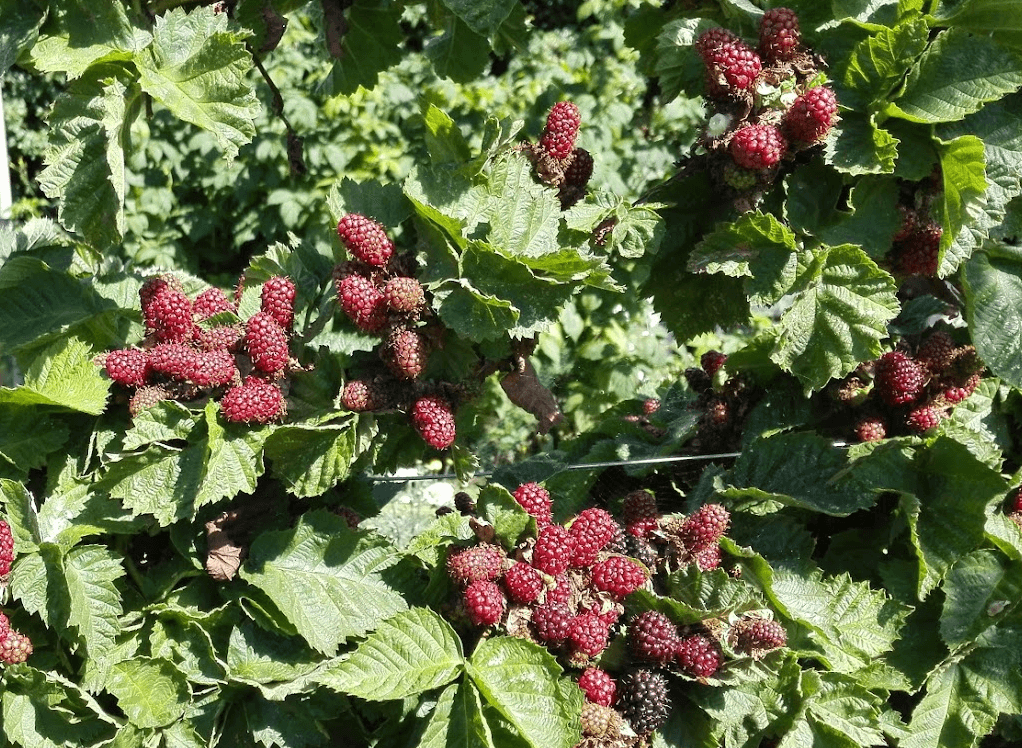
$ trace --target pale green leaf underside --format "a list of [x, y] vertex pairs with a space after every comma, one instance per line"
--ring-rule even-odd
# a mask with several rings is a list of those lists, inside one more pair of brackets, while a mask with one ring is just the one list
[[107, 688], [116, 698], [120, 707], [136, 727], [146, 728], [166, 726], [180, 718], [184, 713], [189, 693], [186, 678], [170, 661], [160, 658], [137, 658], [115, 664], [110, 671]]

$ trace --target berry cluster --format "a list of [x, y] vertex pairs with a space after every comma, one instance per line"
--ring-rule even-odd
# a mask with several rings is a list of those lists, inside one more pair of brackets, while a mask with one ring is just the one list
[[[586, 508], [565, 524], [554, 523], [551, 493], [538, 483], [524, 483], [513, 492], [514, 500], [536, 521], [536, 536], [523, 538], [510, 553], [489, 541], [454, 549], [446, 560], [446, 573], [460, 591], [459, 606], [473, 627], [500, 626], [508, 633], [544, 645], [568, 667], [580, 671], [576, 679], [587, 700], [582, 715], [582, 736], [593, 741], [616, 741], [632, 733], [645, 737], [664, 724], [671, 711], [668, 675], [706, 681], [731, 658], [745, 656], [757, 658], [786, 644], [784, 628], [772, 621], [736, 616], [729, 624], [718, 620], [681, 626], [657, 610], [642, 611], [624, 625], [624, 599], [639, 588], [655, 586], [657, 572], [670, 572], [690, 564], [707, 571], [721, 564], [720, 542], [731, 519], [723, 505], [707, 504], [689, 516], [661, 516], [653, 493], [641, 489], [624, 496], [620, 523], [603, 508]], [[617, 638], [621, 641], [612, 658], [600, 657]], [[475, 511], [471, 500], [459, 501], [462, 513]]]
[[923, 434], [935, 428], [948, 416], [955, 405], [969, 397], [979, 384], [983, 367], [972, 345], [958, 346], [944, 330], [930, 333], [917, 347], [913, 355], [903, 349], [888, 352], [877, 360], [861, 366], [851, 376], [836, 384], [833, 390], [834, 397], [850, 409], [841, 416], [859, 442], [875, 442], [891, 436], [907, 434]]
[[940, 199], [943, 189], [941, 171], [938, 167], [930, 177], [918, 183], [910, 182], [901, 185], [898, 207], [902, 222], [892, 241], [892, 247], [888, 254], [888, 261], [895, 272], [906, 276], [915, 275], [935, 277], [938, 271], [939, 249], [943, 231], [942, 225], [931, 217], [931, 206]]
[[734, 196], [736, 207], [742, 210], [752, 209], [764, 189], [773, 183], [783, 161], [799, 151], [816, 146], [824, 140], [838, 119], [837, 99], [832, 89], [822, 84], [823, 77], [818, 70], [818, 62], [802, 44], [798, 18], [789, 8], [775, 8], [765, 12], [761, 20], [758, 47], [754, 48], [730, 31], [719, 27], [709, 29], [699, 36], [694, 46], [705, 68], [705, 92], [710, 104], [709, 124], [699, 143], [710, 160], [710, 171], [717, 182]]
[[689, 387], [699, 396], [693, 408], [701, 412], [698, 435], [692, 445], [704, 453], [733, 449], [740, 443], [742, 429], [747, 415], [755, 403], [754, 395], [745, 379], [737, 375], [726, 377], [720, 373], [724, 369], [728, 356], [712, 349], [701, 356], [699, 368], [686, 368], [684, 375]]
[[338, 264], [333, 273], [338, 302], [345, 314], [362, 332], [382, 338], [377, 350], [383, 369], [377, 375], [349, 380], [341, 392], [341, 400], [345, 407], [356, 412], [402, 409], [408, 412], [413, 426], [427, 444], [436, 449], [447, 449], [455, 440], [454, 400], [456, 396], [455, 388], [422, 383], [421, 378], [443, 329], [431, 314], [425, 290], [415, 276], [415, 262], [410, 256], [397, 252], [384, 227], [375, 220], [357, 213], [348, 213], [340, 219], [337, 229], [341, 242], [352, 259]]
[[543, 183], [558, 189], [558, 197], [562, 210], [566, 210], [583, 198], [594, 168], [594, 159], [588, 150], [574, 146], [581, 122], [579, 108], [571, 101], [562, 101], [554, 105], [548, 114], [544, 129], [538, 144], [526, 143], [520, 149], [532, 161], [536, 175]]
[[[0, 612], [0, 662], [8, 664], [24, 663], [33, 650], [32, 644], [28, 636], [22, 634], [11, 628], [9, 620], [6, 615]], [[9, 524], [4, 520], [0, 519], [0, 589], [5, 586], [15, 557], [13, 536]]]
[[207, 288], [192, 300], [185, 295], [178, 280], [169, 274], [149, 278], [138, 291], [147, 334], [141, 346], [111, 351], [96, 359], [114, 382], [135, 390], [128, 405], [132, 416], [162, 400], [190, 401], [203, 397], [219, 398], [223, 415], [229, 422], [266, 423], [281, 419], [286, 413], [286, 405], [280, 382], [299, 366], [290, 356], [289, 342], [294, 316], [295, 284], [285, 276], [273, 276], [261, 286], [261, 309], [243, 323], [236, 321], [241, 285], [232, 300], [220, 288]]

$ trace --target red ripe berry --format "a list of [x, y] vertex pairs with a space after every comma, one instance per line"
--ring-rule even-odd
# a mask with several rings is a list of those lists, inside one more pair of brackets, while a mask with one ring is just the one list
[[413, 426], [427, 444], [433, 448], [441, 450], [446, 449], [454, 443], [456, 435], [454, 415], [449, 404], [441, 398], [434, 396], [427, 396], [418, 399], [413, 405], [411, 415]]
[[356, 412], [361, 412], [373, 410], [381, 406], [380, 399], [376, 388], [372, 383], [361, 380], [351, 380], [345, 384], [341, 397], [343, 405], [349, 410]]
[[570, 566], [574, 548], [574, 539], [566, 529], [559, 525], [550, 524], [546, 526], [539, 531], [536, 543], [533, 550], [533, 566], [546, 573], [555, 576], [564, 572]]
[[574, 652], [591, 657], [597, 657], [606, 647], [609, 640], [609, 625], [603, 618], [592, 612], [587, 612], [576, 616], [572, 619], [568, 637]]
[[587, 667], [579, 677], [578, 683], [588, 701], [602, 706], [609, 707], [613, 704], [616, 690], [616, 684], [612, 677], [605, 671], [598, 668]]
[[143, 310], [146, 328], [152, 331], [158, 340], [164, 342], [184, 342], [190, 339], [193, 327], [191, 302], [183, 292], [168, 285], [154, 294], [150, 302]]
[[545, 643], [556, 646], [563, 642], [568, 636], [572, 628], [573, 616], [567, 604], [560, 602], [547, 602], [533, 609], [532, 620], [538, 638]]
[[868, 416], [863, 418], [855, 425], [854, 430], [857, 439], [861, 442], [875, 442], [883, 440], [887, 434], [887, 430], [886, 425], [883, 419], [877, 416]]
[[192, 342], [199, 348], [203, 350], [234, 350], [243, 336], [239, 325], [220, 325], [204, 329], [201, 325], [195, 325], [193, 329]]
[[787, 149], [787, 141], [776, 126], [764, 124], [753, 124], [741, 128], [734, 134], [730, 143], [730, 152], [733, 159], [740, 167], [752, 170], [759, 170], [770, 167], [778, 163]]
[[14, 558], [14, 544], [12, 532], [8, 523], [4, 520], [0, 520], [0, 578], [7, 576], [9, 574]]
[[719, 646], [714, 640], [704, 635], [697, 634], [683, 638], [678, 644], [676, 651], [677, 661], [682, 670], [691, 675], [702, 678], [710, 677], [718, 671], [723, 661], [723, 655]]
[[571, 564], [578, 568], [589, 568], [596, 562], [599, 552], [603, 550], [619, 532], [617, 524], [608, 512], [599, 508], [590, 508], [581, 512], [570, 525], [569, 532], [574, 542]]
[[762, 63], [757, 53], [741, 40], [724, 41], [716, 50], [708, 53], [705, 59], [707, 72], [707, 93], [710, 97], [719, 99], [750, 88], [762, 69]]
[[966, 400], [975, 390], [981, 381], [981, 377], [979, 373], [974, 373], [967, 377], [964, 381], [957, 381], [950, 384], [944, 389], [943, 396], [949, 403], [953, 404]]
[[608, 592], [618, 599], [622, 599], [633, 592], [644, 584], [647, 578], [646, 572], [640, 564], [633, 560], [622, 556], [610, 556], [606, 560], [596, 563], [592, 568], [592, 584], [598, 590]]
[[126, 386], [144, 386], [150, 371], [149, 353], [142, 349], [131, 348], [111, 351], [105, 357], [105, 368], [107, 373], [113, 381]]
[[727, 355], [715, 350], [710, 350], [701, 355], [700, 364], [702, 368], [710, 378], [714, 377], [727, 360]]
[[429, 347], [425, 337], [415, 330], [407, 329], [394, 330], [381, 349], [381, 357], [392, 373], [400, 379], [414, 380], [420, 376], [428, 361]]
[[10, 664], [24, 663], [30, 654], [34, 651], [28, 636], [21, 634], [11, 629], [4, 638], [0, 642], [0, 661]]
[[504, 575], [504, 584], [511, 599], [518, 603], [525, 604], [534, 603], [539, 597], [545, 586], [542, 576], [539, 571], [527, 564], [516, 561]]
[[497, 546], [485, 543], [457, 551], [449, 556], [447, 562], [447, 570], [450, 577], [459, 583], [466, 584], [479, 580], [495, 580], [501, 575], [505, 553]]
[[783, 124], [785, 133], [791, 140], [807, 143], [814, 143], [824, 138], [832, 127], [837, 117], [837, 100], [833, 90], [824, 86], [815, 86], [797, 98], [784, 116]]
[[337, 230], [340, 238], [347, 249], [356, 259], [375, 267], [383, 267], [393, 254], [394, 247], [383, 226], [375, 220], [359, 214], [352, 213], [342, 217], [338, 223]]
[[267, 373], [275, 373], [284, 370], [287, 366], [289, 355], [287, 334], [271, 315], [265, 312], [257, 312], [246, 323], [245, 345], [254, 366], [257, 370]]
[[915, 360], [932, 374], [937, 375], [942, 374], [950, 368], [954, 357], [955, 345], [950, 335], [943, 331], [936, 331], [931, 334], [919, 347], [915, 356]]
[[645, 611], [635, 618], [628, 627], [628, 639], [630, 650], [637, 659], [664, 666], [675, 658], [675, 651], [679, 643], [676, 625], [665, 615], [657, 611]]
[[659, 410], [662, 402], [656, 398], [649, 398], [643, 401], [643, 411], [646, 416], [651, 415]]
[[132, 417], [136, 416], [142, 411], [152, 407], [157, 403], [161, 401], [171, 399], [171, 393], [161, 386], [146, 386], [138, 389], [131, 398], [129, 402], [129, 412]]
[[233, 312], [237, 311], [236, 307], [221, 288], [211, 287], [201, 292], [194, 301], [192, 310], [194, 320], [199, 321], [204, 320], [217, 314], [228, 311]]
[[286, 276], [273, 276], [263, 284], [261, 291], [261, 311], [270, 315], [282, 329], [288, 330], [292, 327], [294, 316], [294, 304], [296, 289], [294, 282]]
[[150, 350], [149, 356], [151, 370], [179, 380], [189, 380], [195, 368], [198, 352], [191, 347], [178, 343], [161, 343]]
[[286, 405], [282, 392], [275, 385], [255, 377], [248, 377], [243, 384], [230, 388], [221, 400], [221, 409], [226, 419], [231, 422], [242, 422], [263, 424], [282, 418], [286, 413]]
[[900, 405], [912, 402], [921, 394], [926, 383], [926, 375], [921, 366], [903, 352], [894, 351], [885, 354], [878, 360], [875, 369], [875, 387], [884, 402], [892, 406]]
[[776, 621], [759, 619], [747, 619], [737, 623], [734, 628], [735, 650], [747, 654], [759, 651], [774, 649], [785, 646], [787, 640], [786, 633], [782, 625]]
[[580, 124], [580, 113], [578, 107], [571, 101], [562, 101], [554, 105], [549, 112], [541, 139], [540, 144], [543, 150], [551, 157], [557, 159], [566, 159], [573, 151]]
[[942, 228], [937, 224], [930, 222], [916, 228], [904, 241], [899, 243], [895, 249], [895, 260], [897, 268], [901, 273], [908, 275], [920, 275], [934, 278], [938, 272], [939, 250], [942, 233]]
[[411, 313], [420, 309], [425, 303], [424, 293], [421, 285], [416, 278], [402, 276], [393, 278], [388, 281], [383, 292], [387, 304], [394, 312], [405, 313]]
[[714, 27], [704, 32], [700, 35], [695, 43], [696, 51], [707, 65], [711, 55], [725, 43], [740, 41], [739, 37], [729, 30], [722, 27]]
[[681, 539], [686, 549], [692, 554], [696, 554], [716, 544], [725, 533], [730, 521], [730, 515], [727, 509], [719, 504], [708, 504], [701, 507], [683, 522], [680, 532]]
[[376, 333], [387, 323], [387, 307], [385, 298], [382, 292], [374, 286], [370, 280], [360, 275], [353, 274], [343, 277], [337, 284], [339, 301], [343, 311], [363, 332]]
[[799, 48], [801, 35], [797, 15], [789, 8], [774, 8], [765, 12], [760, 23], [760, 51], [764, 58], [771, 62], [787, 60], [792, 58], [797, 52]]
[[937, 427], [942, 419], [940, 410], [931, 406], [924, 405], [913, 409], [906, 415], [906, 426], [911, 432], [921, 434]]
[[172, 288], [178, 291], [182, 290], [180, 282], [174, 277], [170, 275], [162, 275], [148, 278], [140, 287], [139, 294], [141, 308], [144, 314], [146, 313], [146, 308], [150, 305], [157, 294], [168, 288]]
[[721, 551], [719, 545], [714, 544], [694, 554], [693, 560], [697, 567], [702, 571], [710, 571], [719, 567], [722, 560]]
[[552, 516], [552, 500], [548, 491], [534, 481], [518, 486], [513, 495], [515, 499], [536, 521], [537, 527], [541, 529], [550, 524]]
[[226, 350], [215, 350], [196, 353], [193, 360], [193, 366], [189, 379], [198, 385], [203, 387], [224, 385], [234, 381], [237, 375], [234, 356]]
[[892, 242], [898, 242], [907, 239], [916, 228], [918, 223], [918, 216], [914, 209], [898, 203], [897, 208], [902, 220], [901, 226], [898, 231], [892, 238]]
[[1009, 513], [1013, 513], [1022, 512], [1022, 488], [1017, 488], [1014, 493], [1013, 496], [1009, 498]]
[[572, 587], [571, 583], [566, 575], [560, 574], [555, 577], [553, 586], [546, 589], [545, 603], [558, 602], [568, 604], [572, 596]]
[[660, 514], [657, 508], [655, 494], [645, 490], [638, 490], [626, 495], [623, 501], [623, 519], [627, 533], [637, 537], [645, 537], [659, 527]]
[[506, 605], [506, 600], [502, 591], [498, 585], [488, 580], [478, 580], [469, 584], [464, 593], [464, 603], [470, 619], [477, 626], [489, 626], [498, 622], [502, 616]]

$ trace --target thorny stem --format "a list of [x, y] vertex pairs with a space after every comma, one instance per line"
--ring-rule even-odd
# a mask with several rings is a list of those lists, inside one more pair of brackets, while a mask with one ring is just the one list
[[253, 62], [271, 91], [272, 97], [271, 105], [274, 113], [287, 128], [287, 148], [289, 164], [292, 177], [297, 177], [306, 173], [306, 167], [303, 156], [303, 140], [299, 137], [284, 113], [283, 108], [283, 98], [281, 92], [267, 72], [260, 58], [250, 46], [249, 50], [252, 56]]

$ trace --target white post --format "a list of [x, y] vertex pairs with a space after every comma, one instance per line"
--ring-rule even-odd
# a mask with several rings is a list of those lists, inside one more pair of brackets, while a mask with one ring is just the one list
[[10, 211], [12, 203], [12, 197], [8, 156], [6, 141], [6, 133], [2, 89], [0, 89], [0, 219], [6, 219], [10, 217]]

